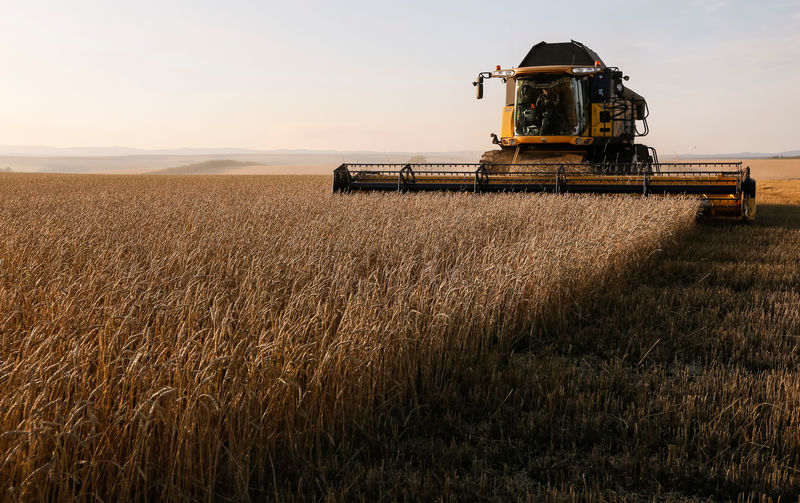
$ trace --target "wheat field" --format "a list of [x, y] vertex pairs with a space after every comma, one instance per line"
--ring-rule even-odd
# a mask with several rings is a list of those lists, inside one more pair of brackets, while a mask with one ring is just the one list
[[406, 418], [400, 431], [386, 430], [381, 438], [356, 438], [339, 450], [345, 453], [319, 464], [314, 480], [285, 482], [286, 498], [373, 501], [381, 500], [605, 502], [777, 502], [797, 500], [800, 493], [800, 232], [800, 180], [771, 180], [760, 183], [757, 221], [747, 225], [701, 221], [680, 237], [676, 245], [656, 254], [643, 267], [631, 268], [614, 284], [585, 298], [561, 324], [516, 343], [513, 352], [499, 351], [482, 355], [482, 364], [470, 368]]
[[628, 198], [528, 195], [419, 194], [330, 195], [328, 177], [134, 177], [11, 175], [0, 175], [0, 496], [12, 500], [209, 500], [278, 497], [276, 480], [299, 474], [353, 435], [381, 431], [453, 381], [488, 352], [507, 351], [527, 336], [563, 319], [587, 296], [608, 291], [630, 265], [640, 263], [693, 226], [698, 203], [689, 199]]

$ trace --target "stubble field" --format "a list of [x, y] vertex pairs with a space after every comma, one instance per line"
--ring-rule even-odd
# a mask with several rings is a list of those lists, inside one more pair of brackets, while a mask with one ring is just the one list
[[[211, 500], [402, 497], [402, 490], [413, 490], [415, 497], [456, 497], [447, 484], [415, 476], [418, 467], [434, 478], [454, 459], [404, 462], [402, 442], [417, 438], [419, 431], [437, 432], [485, 398], [495, 399], [498, 372], [518, 372], [517, 350], [530, 355], [531, 341], [561, 331], [591, 299], [623, 295], [629, 290], [623, 278], [692, 231], [697, 202], [685, 199], [449, 194], [333, 196], [326, 177], [133, 177], [14, 175], [0, 175], [0, 495], [9, 500]], [[568, 380], [603, 382], [590, 368], [575, 373], [555, 355], [536, 364], [565, 372], [564, 380], [538, 383], [552, 408], [537, 409], [548, 422], [570, 426], [570, 416], [556, 412], [561, 405], [589, 411], [620, 400], [608, 394], [582, 394]], [[475, 483], [468, 476], [453, 486], [464, 494], [496, 494], [497, 472], [490, 468]], [[511, 494], [536, 495], [547, 488], [533, 483]], [[370, 465], [389, 451], [381, 466], [398, 465], [387, 474]], [[512, 407], [516, 399], [511, 391], [504, 397]]]

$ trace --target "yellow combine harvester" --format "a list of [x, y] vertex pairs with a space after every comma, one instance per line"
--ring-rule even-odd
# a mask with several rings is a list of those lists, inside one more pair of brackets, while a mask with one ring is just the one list
[[633, 194], [695, 194], [703, 200], [705, 215], [751, 220], [755, 217], [756, 183], [741, 163], [659, 163], [655, 149], [633, 141], [648, 133], [646, 100], [623, 84], [629, 79], [618, 68], [606, 66], [595, 52], [577, 41], [566, 43], [541, 43], [534, 45], [518, 67], [480, 73], [475, 83], [478, 99], [482, 98], [485, 79], [500, 78], [506, 87], [500, 135], [490, 134], [498, 148], [485, 153], [478, 164], [343, 164], [334, 171], [333, 192], [362, 190], [516, 192]]

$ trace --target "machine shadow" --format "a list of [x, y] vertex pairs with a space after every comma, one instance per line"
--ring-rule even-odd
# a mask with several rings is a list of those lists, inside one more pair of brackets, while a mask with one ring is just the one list
[[[753, 487], [718, 475], [712, 462], [695, 464], [690, 472], [668, 455], [677, 448], [684, 460], [698, 451], [720, 445], [717, 459], [736, 467], [747, 454], [732, 440], [710, 427], [735, 399], [719, 392], [725, 385], [800, 364], [800, 343], [785, 337], [785, 328], [771, 310], [771, 294], [791, 288], [794, 277], [778, 267], [771, 276], [755, 266], [748, 271], [741, 266], [756, 263], [768, 267], [781, 243], [780, 236], [797, 234], [800, 207], [777, 204], [763, 206], [755, 223], [698, 224], [673, 237], [673, 242], [662, 252], [633, 263], [616, 279], [582, 292], [558, 322], [522, 337], [511, 354], [489, 351], [436, 396], [420, 396], [423, 407], [418, 407], [402, 419], [402, 425], [379, 440], [366, 438], [356, 445], [368, 470], [389, 466], [392, 473], [411, 480], [423, 471], [442, 480], [457, 473], [462, 494], [480, 493], [512, 499], [525, 491], [518, 488], [503, 493], [509, 485], [483, 485], [481, 474], [524, 474], [526, 484], [582, 486], [584, 475], [613, 485], [624, 494], [655, 494], [664, 490], [729, 500]], [[710, 434], [710, 442], [698, 433], [685, 436], [683, 425], [692, 423]], [[697, 396], [710, 397], [695, 414], [692, 407]], [[792, 493], [796, 488], [783, 484], [775, 493]], [[436, 451], [436, 463], [426, 462], [423, 454]]]
[[772, 228], [795, 229], [800, 229], [800, 206], [785, 204], [759, 204], [755, 225]]

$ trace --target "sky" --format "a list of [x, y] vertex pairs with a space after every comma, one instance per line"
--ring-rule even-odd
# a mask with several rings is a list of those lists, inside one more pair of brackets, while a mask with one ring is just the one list
[[578, 40], [595, 50], [608, 65], [620, 67], [631, 78], [626, 84], [648, 100], [650, 135], [641, 140], [665, 153], [775, 152], [799, 149], [800, 0], [728, 1], [721, 0], [565, 2], [409, 1], [166, 1], [0, 1], [0, 144], [152, 148], [211, 147], [405, 151], [487, 150], [490, 132], [499, 132], [504, 93], [500, 81], [487, 81], [484, 100], [476, 101], [472, 84], [478, 72], [517, 65], [534, 43]]

